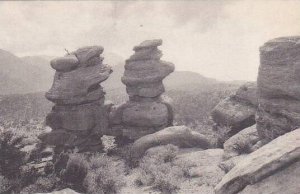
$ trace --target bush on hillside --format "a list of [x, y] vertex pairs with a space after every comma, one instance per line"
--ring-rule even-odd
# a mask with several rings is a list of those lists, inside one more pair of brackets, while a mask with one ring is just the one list
[[178, 147], [171, 145], [167, 145], [165, 146], [160, 146], [149, 149], [141, 160], [139, 166], [139, 170], [138, 168], [139, 175], [136, 181], [137, 185], [144, 185], [151, 186], [155, 189], [159, 190], [163, 193], [175, 193], [179, 188], [184, 179], [190, 177], [188, 170], [191, 166], [189, 164], [181, 163], [174, 163], [174, 159], [175, 159], [178, 153]]
[[124, 164], [113, 161], [110, 157], [108, 157], [105, 155], [95, 155], [90, 158], [89, 167], [88, 173], [84, 181], [84, 184], [87, 192], [93, 194], [104, 194], [111, 193], [109, 194], [117, 193], [121, 188], [121, 187], [125, 185], [124, 181]]

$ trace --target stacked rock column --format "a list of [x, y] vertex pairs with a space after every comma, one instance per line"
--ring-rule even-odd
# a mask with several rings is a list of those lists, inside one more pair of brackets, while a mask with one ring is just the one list
[[284, 134], [300, 127], [300, 36], [296, 37], [284, 37], [271, 40], [265, 43], [260, 49], [260, 65], [257, 83], [258, 87], [258, 97], [259, 107], [256, 116], [257, 128], [260, 138], [266, 142], [270, 141]]
[[50, 133], [43, 134], [40, 138], [46, 144], [62, 148], [77, 148], [81, 151], [92, 150], [97, 150], [102, 148], [101, 137], [104, 134], [108, 127], [108, 116], [106, 108], [104, 105], [104, 97], [105, 93], [100, 85], [100, 83], [106, 80], [109, 76], [111, 72], [111, 68], [109, 66], [102, 64], [103, 58], [99, 56], [103, 52], [103, 48], [99, 46], [90, 46], [81, 48], [63, 57], [57, 58], [51, 61], [52, 68], [56, 70], [52, 87], [46, 94], [47, 99], [55, 103], [55, 104], [51, 112], [47, 115], [46, 124], [52, 128]]
[[135, 53], [126, 61], [124, 74], [121, 81], [126, 85], [126, 90], [129, 96], [129, 101], [122, 105], [116, 108], [111, 113], [111, 123], [114, 125], [122, 125], [122, 135], [132, 140], [134, 140], [140, 137], [157, 131], [168, 126], [172, 125], [173, 119], [173, 114], [171, 106], [162, 100], [161, 96], [165, 90], [162, 80], [174, 70], [174, 64], [160, 60], [162, 53], [157, 47], [162, 44], [162, 40], [149, 40], [143, 42], [134, 48]]

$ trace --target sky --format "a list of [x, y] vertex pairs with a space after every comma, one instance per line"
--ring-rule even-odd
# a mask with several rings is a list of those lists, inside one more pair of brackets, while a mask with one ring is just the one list
[[175, 63], [176, 70], [191, 71], [196, 72], [208, 77], [226, 81], [235, 80], [256, 80], [259, 63], [259, 47], [269, 40], [274, 38], [283, 36], [300, 35], [300, 0], [248, 0], [224, 1], [218, 0], [204, 1], [161, 1], [60, 1], [0, 2], [0, 48], [12, 52], [18, 56], [39, 55], [60, 56], [65, 54], [65, 48], [71, 51], [83, 46], [94, 45], [102, 45], [105, 52], [119, 55], [126, 59], [133, 54], [132, 48], [145, 40], [163, 38], [163, 44], [160, 48], [164, 55], [161, 59]]

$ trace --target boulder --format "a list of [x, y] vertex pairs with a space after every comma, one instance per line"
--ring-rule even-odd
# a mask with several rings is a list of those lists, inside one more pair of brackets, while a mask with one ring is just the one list
[[165, 92], [165, 89], [163, 84], [160, 80], [160, 82], [147, 84], [141, 84], [137, 86], [127, 86], [126, 89], [127, 94], [131, 97], [132, 96], [137, 96], [141, 97], [150, 98], [156, 97], [160, 95]]
[[258, 109], [257, 120], [257, 129], [260, 136], [263, 139], [267, 142], [285, 133], [300, 127], [300, 69], [300, 36], [295, 36], [293, 37], [283, 37], [274, 39], [267, 42], [260, 48], [260, 64], [257, 82], [259, 102], [260, 105]]
[[56, 59], [51, 60], [50, 64], [52, 68], [58, 71], [67, 72], [72, 70], [78, 67], [79, 61], [75, 55], [67, 55], [67, 56], [55, 58]]
[[211, 114], [212, 118], [217, 125], [226, 127], [230, 129], [227, 134], [229, 137], [235, 134], [241, 130], [255, 124], [255, 119], [256, 107], [252, 105], [238, 99], [233, 96], [231, 96], [220, 102], [213, 110]]
[[149, 148], [157, 146], [162, 145], [172, 144], [181, 148], [191, 148], [196, 147], [206, 149], [210, 147], [210, 144], [208, 139], [203, 135], [194, 131], [193, 131], [189, 128], [185, 126], [172, 126], [174, 127], [169, 127], [152, 134], [146, 135], [135, 141], [132, 147], [131, 152], [133, 158], [141, 158], [144, 154]]
[[142, 49], [136, 50], [135, 54], [134, 54], [131, 56], [130, 57], [127, 61], [134, 61], [149, 60], [154, 59], [159, 60], [162, 56], [162, 52], [159, 50], [155, 48], [144, 48]]
[[90, 131], [95, 128], [99, 131], [102, 131], [106, 129], [108, 125], [108, 114], [105, 109], [103, 104], [100, 102], [94, 101], [96, 102], [79, 105], [73, 106], [66, 106], [56, 105], [53, 107], [51, 112], [47, 115], [46, 120], [46, 124], [54, 130], [61, 130], [59, 129], [78, 131]]
[[87, 91], [87, 93], [85, 94], [83, 93], [79, 95], [71, 96], [66, 96], [58, 95], [56, 96], [49, 93], [46, 94], [48, 99], [49, 99], [56, 104], [61, 105], [76, 105], [93, 102], [96, 101], [103, 101], [104, 99], [105, 93], [100, 85], [96, 85], [92, 90]]
[[156, 39], [152, 40], [148, 40], [144, 41], [137, 46], [135, 46], [133, 50], [136, 51], [147, 48], [155, 48], [162, 45], [162, 40], [160, 39]]
[[51, 101], [55, 102], [57, 100], [66, 99], [70, 99], [79, 96], [83, 96], [88, 94], [90, 90], [96, 87], [100, 83], [104, 81], [109, 77], [111, 71], [110, 67], [97, 65], [98, 66], [93, 66], [82, 68], [78, 68], [72, 71], [68, 72], [56, 72], [55, 75], [53, 84], [50, 90], [46, 94], [46, 98]]
[[[248, 185], [253, 185], [262, 181], [266, 179], [267, 177], [272, 176], [287, 168], [298, 161], [300, 157], [300, 128], [275, 139], [257, 150], [253, 152], [243, 159], [243, 162], [240, 162], [224, 176], [219, 184], [215, 188], [217, 194], [233, 194], [237, 193], [241, 191]], [[297, 164], [297, 168], [300, 166]]]
[[122, 119], [123, 123], [128, 126], [143, 127], [159, 127], [164, 125], [168, 123], [168, 108], [165, 104], [158, 102], [144, 102], [140, 103], [134, 102], [129, 102], [127, 107], [123, 109]]
[[99, 57], [102, 53], [104, 49], [103, 47], [99, 46], [86, 46], [88, 47], [84, 47], [80, 48], [70, 54], [74, 54], [77, 57], [79, 61], [83, 66], [91, 59], [97, 57]]
[[258, 134], [256, 129], [256, 125], [254, 125], [245, 129], [244, 129], [228, 139], [224, 144], [224, 158], [226, 159], [243, 154], [247, 154], [252, 152], [255, 151], [256, 147], [255, 146], [259, 140]]
[[244, 101], [249, 103], [257, 107], [258, 105], [257, 88], [257, 83], [255, 82], [248, 82], [244, 84], [236, 91], [235, 96], [237, 98]]
[[125, 69], [124, 75], [121, 80], [126, 85], [132, 86], [136, 86], [144, 84], [155, 83], [160, 82], [167, 76], [174, 71], [175, 68], [173, 63], [165, 62], [161, 61], [160, 63], [155, 66], [152, 67], [152, 69], [143, 69], [143, 65], [136, 64], [142, 69], [136, 68], [136, 70]]

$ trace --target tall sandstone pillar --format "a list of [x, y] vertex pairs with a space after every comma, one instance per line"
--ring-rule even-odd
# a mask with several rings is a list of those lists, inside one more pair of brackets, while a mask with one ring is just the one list
[[108, 127], [108, 116], [107, 111], [104, 105], [104, 97], [105, 93], [100, 85], [100, 83], [106, 80], [109, 76], [111, 72], [111, 68], [109, 66], [102, 64], [103, 58], [99, 56], [103, 51], [102, 46], [91, 46], [81, 48], [63, 57], [56, 58], [51, 61], [52, 68], [56, 70], [52, 87], [46, 94], [47, 99], [55, 103], [51, 111], [46, 118], [46, 124], [52, 128], [52, 132], [43, 135], [39, 138], [47, 144], [65, 148], [73, 148], [77, 147], [80, 151], [98, 149], [102, 147], [101, 139], [100, 138]]
[[168, 75], [174, 71], [174, 64], [160, 60], [162, 53], [157, 47], [162, 44], [162, 40], [148, 40], [143, 42], [139, 45], [134, 47], [135, 53], [126, 61], [124, 74], [121, 81], [126, 85], [126, 90], [129, 97], [129, 101], [117, 107], [113, 108], [110, 118], [112, 125], [122, 125], [122, 135], [130, 139], [134, 140], [148, 134], [153, 133], [172, 124], [173, 120], [173, 114], [171, 106], [161, 98], [161, 96], [165, 90], [162, 80]]
[[274, 39], [267, 42], [260, 48], [260, 65], [257, 84], [258, 84], [258, 97], [259, 105], [256, 117], [257, 127], [258, 132], [261, 138], [267, 142], [290, 131], [300, 127], [300, 36], [295, 37], [283, 37]]

